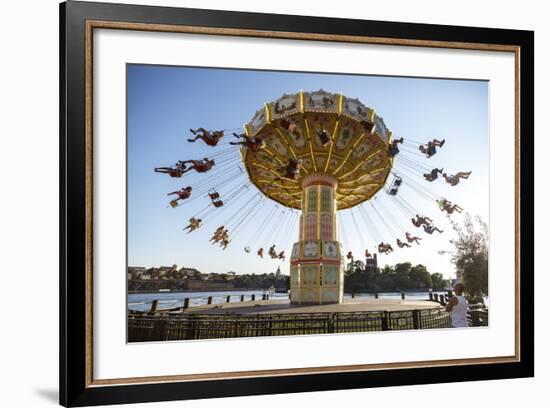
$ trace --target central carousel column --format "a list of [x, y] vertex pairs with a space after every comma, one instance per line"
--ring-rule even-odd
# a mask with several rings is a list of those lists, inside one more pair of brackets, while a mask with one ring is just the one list
[[338, 242], [336, 204], [336, 192], [337, 182], [334, 177], [324, 174], [309, 174], [302, 179], [302, 213], [300, 218], [299, 241], [294, 244], [291, 257], [290, 284], [290, 290], [291, 304], [316, 304], [339, 303], [343, 302], [343, 260], [341, 244]]

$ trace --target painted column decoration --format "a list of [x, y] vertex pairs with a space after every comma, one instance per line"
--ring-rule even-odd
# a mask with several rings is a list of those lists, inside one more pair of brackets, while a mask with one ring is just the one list
[[302, 181], [302, 213], [300, 220], [299, 242], [294, 244], [291, 256], [290, 282], [291, 290], [291, 303], [298, 304], [316, 304], [339, 303], [343, 302], [343, 260], [341, 244], [338, 242], [336, 204], [335, 192], [337, 187], [337, 181], [333, 176], [324, 174], [308, 174]]

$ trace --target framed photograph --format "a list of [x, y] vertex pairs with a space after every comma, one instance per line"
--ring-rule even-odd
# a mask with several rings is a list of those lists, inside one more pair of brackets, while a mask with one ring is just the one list
[[281, 393], [534, 376], [533, 277], [534, 32], [525, 31], [68, 1], [60, 5], [60, 147], [61, 219], [60, 266], [60, 404], [78, 406]]

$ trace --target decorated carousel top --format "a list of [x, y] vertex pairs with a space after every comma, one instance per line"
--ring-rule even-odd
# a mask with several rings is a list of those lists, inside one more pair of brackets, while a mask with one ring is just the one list
[[274, 102], [266, 103], [244, 127], [247, 138], [261, 142], [257, 149], [242, 149], [242, 157], [251, 181], [267, 196], [285, 206], [299, 209], [301, 205], [302, 189], [302, 179], [309, 174], [322, 174], [334, 177], [337, 183], [336, 197], [339, 209], [350, 208], [369, 199], [384, 186], [393, 164], [389, 149], [391, 134], [381, 117], [360, 101], [341, 95], [320, 90], [315, 92], [301, 92], [282, 96]]

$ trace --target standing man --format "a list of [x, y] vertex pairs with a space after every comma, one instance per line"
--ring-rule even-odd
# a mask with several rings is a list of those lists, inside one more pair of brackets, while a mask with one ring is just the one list
[[445, 310], [450, 313], [451, 319], [451, 327], [455, 328], [458, 327], [468, 327], [467, 315], [468, 305], [466, 300], [463, 295], [464, 289], [464, 285], [461, 283], [455, 283], [454, 288], [455, 296], [451, 297], [451, 298], [447, 304]]

